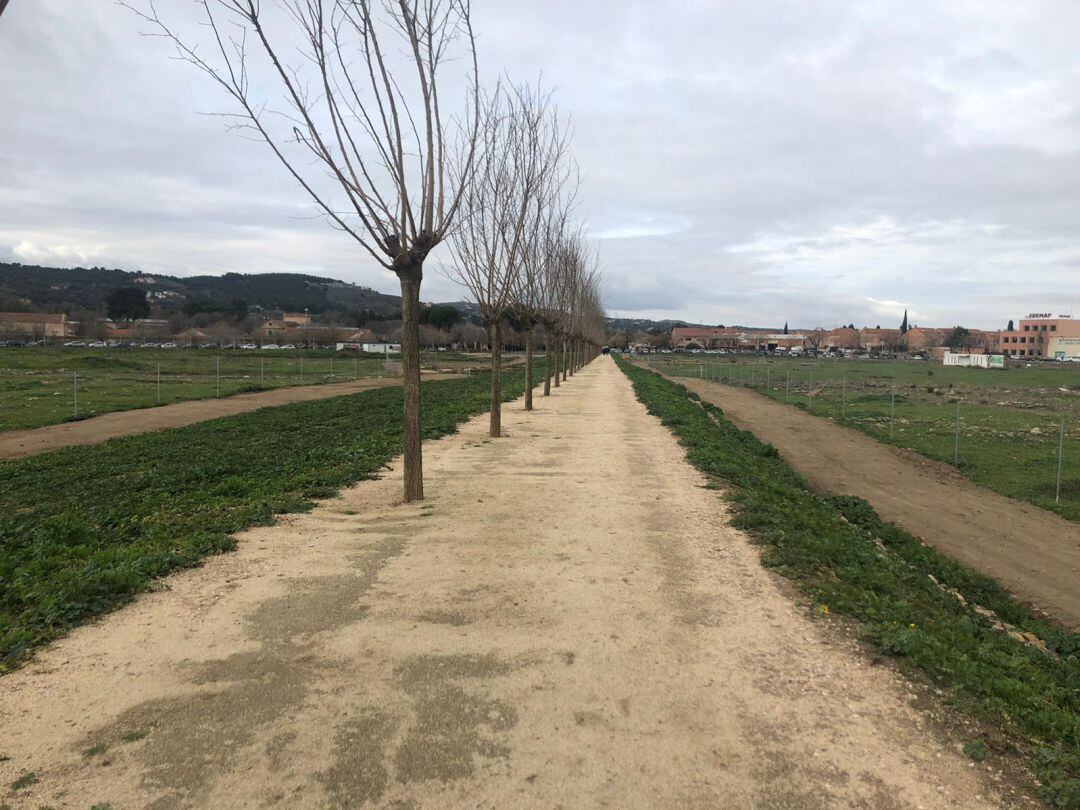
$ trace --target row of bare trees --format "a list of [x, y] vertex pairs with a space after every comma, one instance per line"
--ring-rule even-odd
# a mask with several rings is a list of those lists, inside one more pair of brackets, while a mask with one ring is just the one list
[[[523, 325], [526, 343], [526, 411], [533, 408], [535, 336], [542, 328], [547, 354], [562, 340], [585, 340], [586, 310], [601, 318], [595, 260], [581, 232], [571, 230], [570, 220], [577, 189], [577, 172], [569, 153], [569, 129], [549, 95], [538, 86], [500, 84], [482, 99], [481, 133], [474, 157], [471, 182], [464, 185], [459, 220], [449, 239], [453, 261], [448, 274], [465, 287], [476, 304], [490, 333], [491, 361], [490, 436], [501, 436], [501, 361], [503, 320], [511, 313]], [[550, 393], [551, 380], [555, 375], [554, 355], [548, 357], [545, 395]]]
[[420, 292], [426, 258], [437, 246], [453, 234], [453, 267], [475, 296], [493, 333], [493, 436], [499, 433], [499, 331], [503, 315], [511, 308], [542, 327], [562, 350], [564, 373], [581, 365], [599, 307], [595, 268], [580, 235], [567, 231], [568, 132], [547, 95], [535, 87], [499, 85], [489, 93], [481, 89], [470, 0], [197, 0], [201, 25], [188, 31], [182, 21], [163, 20], [153, 0], [124, 2], [151, 27], [148, 33], [168, 40], [179, 58], [198, 69], [231, 98], [235, 112], [225, 115], [233, 128], [266, 145], [307, 196], [317, 213], [355, 242], [359, 250], [398, 276], [402, 300], [404, 419], [404, 500], [423, 498], [419, 334]]

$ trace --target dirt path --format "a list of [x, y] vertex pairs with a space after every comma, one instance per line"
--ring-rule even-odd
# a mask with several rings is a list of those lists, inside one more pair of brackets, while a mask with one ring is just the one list
[[815, 487], [823, 491], [861, 496], [885, 519], [895, 523], [959, 561], [993, 577], [1020, 598], [1071, 627], [1080, 629], [1080, 526], [1037, 507], [996, 494], [977, 485], [948, 466], [881, 443], [853, 429], [849, 429], [745, 389], [689, 378], [673, 378], [717, 406], [737, 425], [776, 447], [784, 458]]
[[26, 770], [37, 774], [33, 786], [0, 798], [16, 807], [178, 807], [378, 807], [971, 808], [1000, 807], [981, 770], [933, 734], [902, 680], [827, 636], [759, 564], [757, 551], [728, 524], [722, 501], [687, 463], [679, 445], [637, 402], [625, 377], [603, 357], [525, 415], [516, 403], [503, 413], [507, 438], [488, 440], [485, 416], [426, 448], [427, 502], [398, 505], [399, 473], [359, 485], [312, 511], [242, 534], [239, 550], [169, 579], [167, 587], [47, 648], [31, 665], [0, 680], [0, 792]]
[[[112, 412], [80, 421], [29, 429], [0, 432], [0, 459], [20, 458], [70, 446], [102, 443], [114, 438], [177, 427], [272, 406], [323, 399], [376, 388], [400, 385], [400, 379], [393, 377], [380, 378], [366, 378], [349, 382], [280, 388], [268, 391], [233, 395], [225, 398], [193, 400], [151, 408]], [[424, 374], [424, 380], [452, 378], [456, 375]]]

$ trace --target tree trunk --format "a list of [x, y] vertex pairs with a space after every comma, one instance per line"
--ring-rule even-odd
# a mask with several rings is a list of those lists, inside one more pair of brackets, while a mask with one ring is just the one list
[[533, 374], [534, 344], [533, 328], [531, 323], [525, 323], [525, 330], [526, 363], [525, 376], [525, 410], [529, 411], [533, 410], [533, 387], [534, 383]]
[[560, 335], [556, 334], [554, 341], [554, 385], [556, 388], [560, 387], [561, 373], [561, 347], [562, 339]]
[[543, 395], [549, 397], [551, 388], [551, 380], [553, 367], [552, 363], [551, 332], [549, 326], [545, 323], [544, 328], [545, 362], [545, 375]]
[[399, 275], [402, 303], [402, 358], [404, 403], [403, 426], [404, 452], [404, 502], [423, 500], [422, 443], [419, 340], [420, 288], [423, 268], [419, 267], [414, 271]]
[[496, 319], [490, 328], [491, 340], [491, 403], [490, 412], [489, 435], [496, 438], [501, 436], [501, 397], [502, 393], [501, 374], [501, 319]]
[[568, 378], [568, 373], [569, 353], [570, 342], [564, 338], [561, 340], [562, 346], [562, 380], [565, 382]]

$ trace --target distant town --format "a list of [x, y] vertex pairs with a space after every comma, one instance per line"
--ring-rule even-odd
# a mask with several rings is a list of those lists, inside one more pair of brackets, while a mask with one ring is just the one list
[[1073, 320], [1071, 316], [1048, 313], [1031, 313], [997, 332], [960, 326], [944, 328], [909, 325], [907, 315], [897, 328], [870, 327], [856, 328], [854, 324], [832, 329], [791, 329], [786, 325], [782, 328], [674, 326], [671, 330], [621, 335], [621, 347], [640, 353], [674, 351], [717, 353], [733, 352], [794, 355], [813, 354], [876, 356], [916, 356], [941, 359], [949, 352], [976, 355], [995, 355], [1015, 359], [1080, 360], [1080, 320]]

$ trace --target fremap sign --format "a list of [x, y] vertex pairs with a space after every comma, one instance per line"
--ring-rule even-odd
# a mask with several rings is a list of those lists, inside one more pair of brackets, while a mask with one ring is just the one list
[[[1053, 313], [1031, 313], [1026, 316], [1026, 319], [1050, 319], [1054, 317]], [[1055, 316], [1060, 319], [1071, 319], [1072, 315], [1061, 315]]]

